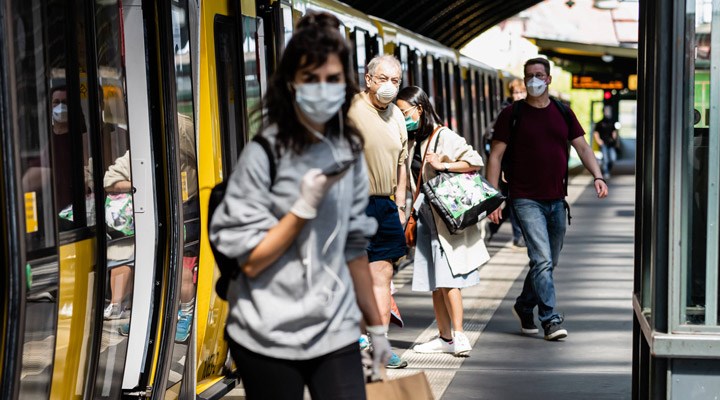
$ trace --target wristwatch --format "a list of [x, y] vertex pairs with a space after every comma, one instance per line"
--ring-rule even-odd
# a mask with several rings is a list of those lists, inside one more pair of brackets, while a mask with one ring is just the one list
[[449, 168], [447, 163], [443, 163], [444, 170], [442, 171], [445, 172], [449, 172]]

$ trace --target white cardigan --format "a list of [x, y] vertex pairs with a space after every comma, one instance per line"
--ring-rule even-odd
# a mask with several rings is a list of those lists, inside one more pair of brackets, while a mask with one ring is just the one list
[[[480, 224], [470, 226], [455, 234], [450, 233], [442, 219], [431, 206], [441, 246], [447, 256], [450, 267], [454, 275], [464, 275], [479, 267], [490, 259], [482, 235]], [[464, 138], [448, 128], [442, 128], [435, 134], [430, 145], [427, 139], [421, 143], [421, 154], [424, 154], [428, 145], [434, 150], [437, 141], [437, 154], [441, 162], [449, 162], [464, 161], [473, 166], [483, 166], [484, 164], [481, 156], [468, 144]], [[423, 182], [427, 182], [438, 174], [430, 164], [426, 163], [422, 172], [423, 176]], [[409, 178], [411, 191], [415, 194], [416, 179]], [[408, 157], [408, 169], [413, 157]], [[413, 154], [415, 143], [409, 154]], [[407, 175], [412, 178], [411, 173]]]

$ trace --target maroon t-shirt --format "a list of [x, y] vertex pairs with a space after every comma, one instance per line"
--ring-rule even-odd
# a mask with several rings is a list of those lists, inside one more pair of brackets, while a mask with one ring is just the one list
[[505, 157], [510, 156], [509, 165], [512, 175], [509, 181], [509, 194], [511, 198], [524, 198], [538, 200], [557, 200], [565, 197], [565, 186], [563, 182], [567, 169], [567, 146], [569, 141], [584, 135], [584, 131], [573, 112], [570, 109], [571, 128], [569, 133], [567, 122], [555, 103], [551, 102], [546, 108], [536, 108], [526, 103], [521, 105], [520, 114], [512, 142], [510, 138], [511, 132], [512, 105], [505, 108], [500, 114], [494, 126], [493, 140], [497, 140], [513, 146], [506, 150]]

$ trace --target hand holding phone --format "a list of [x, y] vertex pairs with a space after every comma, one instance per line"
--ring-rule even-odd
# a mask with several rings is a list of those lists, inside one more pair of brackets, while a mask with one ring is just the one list
[[346, 171], [349, 167], [353, 165], [356, 160], [354, 159], [348, 159], [338, 162], [334, 162], [321, 170], [323, 174], [329, 177], [338, 175]]

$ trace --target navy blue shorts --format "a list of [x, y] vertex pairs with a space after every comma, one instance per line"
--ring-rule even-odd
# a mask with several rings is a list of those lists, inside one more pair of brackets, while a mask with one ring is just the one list
[[394, 201], [388, 197], [382, 196], [370, 196], [369, 202], [366, 210], [366, 214], [371, 217], [376, 219], [378, 223], [378, 228], [376, 234], [370, 238], [369, 244], [367, 250], [369, 262], [388, 260], [394, 262], [406, 254], [406, 244], [404, 231], [399, 219], [398, 208]]

